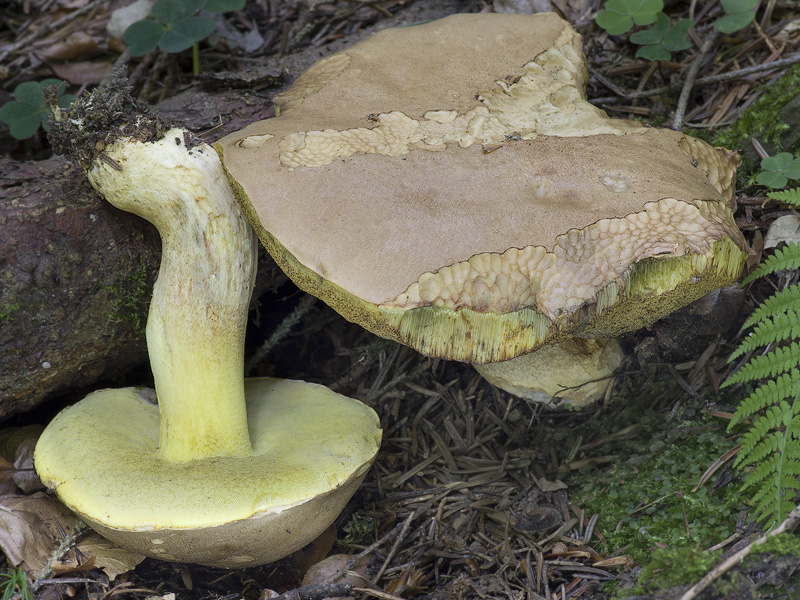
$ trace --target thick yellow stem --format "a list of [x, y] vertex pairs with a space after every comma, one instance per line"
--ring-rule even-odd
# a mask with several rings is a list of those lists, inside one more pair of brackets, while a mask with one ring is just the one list
[[161, 141], [147, 144], [125, 138], [107, 149], [109, 156], [122, 167], [121, 171], [101, 162], [88, 174], [92, 183], [113, 205], [148, 219], [159, 229], [163, 244], [161, 268], [154, 289], [147, 327], [147, 343], [160, 409], [160, 458], [180, 462], [209, 457], [251, 454], [251, 445], [248, 432], [243, 379], [243, 352], [247, 313], [256, 267], [256, 237], [239, 209], [215, 152], [204, 144], [187, 149], [182, 130], [171, 130]]

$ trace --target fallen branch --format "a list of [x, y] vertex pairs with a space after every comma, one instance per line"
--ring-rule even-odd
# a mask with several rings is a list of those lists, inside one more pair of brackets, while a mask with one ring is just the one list
[[708, 55], [722, 37], [722, 33], [715, 29], [713, 33], [707, 37], [686, 73], [684, 84], [679, 98], [671, 128], [675, 130], [681, 129], [691, 93], [694, 88], [696, 78], [700, 68]]
[[712, 583], [728, 571], [740, 563], [752, 552], [755, 547], [764, 543], [771, 537], [775, 535], [793, 530], [800, 521], [800, 505], [790, 512], [790, 513], [780, 526], [752, 542], [729, 557], [709, 572], [704, 577], [681, 596], [680, 600], [691, 600], [696, 597]]

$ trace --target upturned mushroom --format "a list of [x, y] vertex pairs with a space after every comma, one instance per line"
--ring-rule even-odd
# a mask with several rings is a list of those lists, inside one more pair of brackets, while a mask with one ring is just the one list
[[[157, 120], [124, 110], [127, 100], [96, 96], [64, 118], [71, 130], [53, 129], [61, 139], [101, 151], [83, 161], [92, 185], [117, 207], [146, 218], [158, 227], [164, 251], [145, 330], [156, 389], [130, 388], [97, 391], [59, 414], [46, 428], [35, 449], [35, 467], [42, 480], [68, 506], [103, 536], [125, 547], [156, 558], [222, 567], [243, 567], [274, 561], [306, 545], [333, 522], [363, 479], [379, 449], [381, 433], [377, 415], [366, 405], [316, 384], [267, 378], [243, 379], [244, 340], [248, 308], [255, 274], [257, 241], [251, 227], [243, 217], [214, 150], [180, 129], [161, 130]], [[111, 131], [89, 132], [91, 126], [117, 111], [123, 121]]]
[[[266, 248], [297, 285], [376, 334], [404, 343], [427, 355], [481, 364], [480, 372], [506, 389], [537, 397], [576, 383], [563, 374], [549, 387], [517, 383], [515, 373], [530, 370], [506, 361], [554, 343], [580, 338], [610, 338], [647, 325], [715, 289], [737, 280], [748, 248], [733, 219], [733, 184], [739, 157], [681, 133], [609, 117], [585, 100], [586, 69], [579, 35], [554, 14], [527, 15], [457, 15], [423, 25], [387, 30], [317, 63], [275, 100], [278, 117], [257, 122], [215, 144], [246, 214]], [[601, 377], [620, 362], [614, 341], [597, 343], [588, 355]], [[576, 404], [597, 398], [596, 390], [587, 396], [566, 394]], [[558, 352], [579, 359], [569, 347]], [[554, 364], [546, 363], [539, 372], [551, 372]], [[587, 379], [583, 367], [576, 379]]]

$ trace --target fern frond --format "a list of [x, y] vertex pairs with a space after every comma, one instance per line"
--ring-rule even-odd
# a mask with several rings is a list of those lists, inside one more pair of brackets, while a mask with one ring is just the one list
[[[781, 427], [783, 421], [784, 409], [783, 402], [778, 405], [774, 405], [761, 412], [753, 422], [750, 429], [743, 435], [741, 446], [735, 462], [735, 466], [745, 466], [755, 461], [752, 457], [753, 450], [760, 444], [769, 447], [774, 451], [778, 448], [779, 440], [772, 437], [776, 434], [770, 432]], [[758, 466], [757, 471], [765, 466], [763, 462]], [[764, 455], [769, 454], [765, 451]]]
[[768, 381], [757, 388], [746, 398], [739, 405], [728, 425], [729, 432], [736, 425], [769, 406], [777, 404], [784, 400], [794, 398], [795, 391], [800, 384], [800, 371], [793, 369], [789, 372], [785, 373], [774, 379]]
[[758, 322], [776, 315], [785, 313], [800, 306], [800, 282], [782, 290], [765, 299], [753, 312], [745, 322], [741, 328], [746, 329]]
[[732, 361], [739, 356], [757, 348], [765, 346], [792, 338], [800, 338], [800, 306], [783, 313], [779, 313], [772, 318], [761, 321], [743, 341], [730, 357]]
[[780, 459], [776, 454], [767, 458], [752, 471], [748, 473], [746, 480], [740, 489], [745, 492], [751, 488], [756, 487], [756, 491], [752, 492], [754, 502], [763, 495], [762, 488], [767, 486], [774, 481], [777, 476], [778, 471], [777, 467]]
[[800, 242], [789, 242], [785, 248], [776, 250], [774, 254], [765, 260], [748, 276], [744, 279], [743, 284], [749, 283], [755, 279], [780, 270], [790, 270], [800, 268]]
[[769, 198], [793, 205], [800, 206], [800, 187], [787, 190], [775, 191], [766, 194]]
[[779, 433], [775, 432], [769, 433], [762, 437], [756, 437], [754, 429], [747, 433], [752, 435], [746, 440], [749, 446], [747, 452], [741, 452], [744, 448], [744, 443], [738, 454], [734, 466], [741, 467], [758, 462], [775, 453], [779, 448], [781, 441]]
[[794, 341], [788, 346], [776, 347], [769, 353], [753, 357], [723, 383], [722, 388], [735, 384], [756, 381], [770, 377], [774, 378], [778, 375], [800, 366], [800, 343]]
[[[782, 521], [784, 515], [794, 509], [793, 500], [800, 486], [800, 284], [794, 284], [764, 301], [746, 321], [745, 327], [754, 327], [731, 356], [730, 360], [757, 349], [770, 346], [767, 352], [751, 358], [728, 379], [724, 385], [767, 380], [741, 402], [729, 424], [729, 429], [747, 419], [753, 421], [744, 436], [734, 465], [738, 468], [753, 466], [741, 489], [751, 491], [752, 505], [759, 520], [772, 526]], [[793, 242], [767, 259], [746, 279], [745, 283], [779, 270], [800, 268], [800, 243]], [[781, 195], [774, 198], [791, 203], [800, 202], [800, 187], [787, 195]], [[771, 346], [785, 340], [791, 341], [786, 345]]]

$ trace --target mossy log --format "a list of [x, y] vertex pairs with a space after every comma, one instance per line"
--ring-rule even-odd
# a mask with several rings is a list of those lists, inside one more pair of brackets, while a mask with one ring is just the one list
[[[142, 219], [118, 210], [106, 203], [89, 185], [79, 168], [71, 168], [63, 157], [36, 162], [20, 162], [0, 157], [0, 171], [3, 183], [0, 189], [0, 252], [0, 420], [25, 411], [64, 392], [95, 386], [99, 380], [114, 378], [147, 360], [144, 330], [152, 285], [160, 263], [160, 242], [157, 231]], [[270, 104], [264, 97], [240, 92], [187, 92], [159, 108], [164, 115], [200, 133], [213, 129], [212, 139], [240, 128], [256, 116], [262, 119]], [[255, 292], [259, 293], [285, 280], [282, 274], [263, 259]]]

